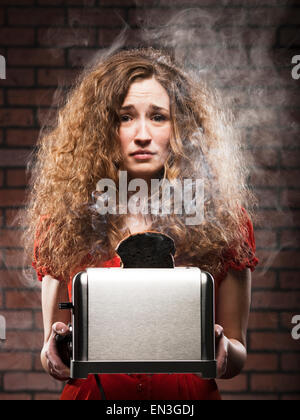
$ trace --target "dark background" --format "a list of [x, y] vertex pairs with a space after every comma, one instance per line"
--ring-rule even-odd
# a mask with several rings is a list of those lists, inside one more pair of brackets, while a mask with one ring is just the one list
[[[138, 47], [140, 38], [138, 28], [145, 16], [157, 23], [165, 22], [175, 11], [190, 7], [198, 7], [208, 12], [221, 11], [226, 26], [239, 25], [241, 36], [253, 45], [256, 39], [261, 43], [265, 42], [268, 55], [268, 65], [272, 62], [272, 77], [265, 77], [258, 86], [264, 93], [259, 100], [260, 111], [257, 111], [258, 100], [253, 104], [247, 90], [240, 91], [239, 104], [248, 115], [268, 114], [268, 119], [256, 124], [250, 118], [241, 128], [254, 159], [254, 170], [250, 180], [259, 199], [259, 215], [262, 222], [256, 226], [257, 253], [261, 263], [253, 275], [253, 297], [248, 339], [249, 358], [243, 373], [232, 380], [218, 382], [224, 399], [300, 399], [300, 342], [292, 339], [292, 316], [300, 314], [300, 251], [299, 242], [300, 220], [300, 156], [299, 129], [300, 81], [291, 79], [292, 57], [300, 53], [300, 1], [270, 0], [224, 0], [138, 1], [138, 8], [135, 0], [0, 0], [0, 52], [7, 60], [7, 80], [0, 80], [0, 314], [7, 318], [7, 343], [0, 345], [0, 399], [57, 399], [62, 386], [43, 373], [39, 359], [43, 338], [43, 332], [39, 285], [30, 288], [25, 282], [21, 264], [22, 250], [18, 242], [19, 231], [12, 223], [17, 212], [23, 208], [27, 181], [25, 173], [26, 159], [34, 146], [42, 123], [57, 103], [58, 91], [66, 89], [83, 65], [98, 51], [109, 47], [126, 22], [129, 26], [126, 46]], [[264, 55], [246, 54], [246, 72], [255, 65], [264, 72]], [[237, 20], [241, 10], [247, 18], [239, 24]]]

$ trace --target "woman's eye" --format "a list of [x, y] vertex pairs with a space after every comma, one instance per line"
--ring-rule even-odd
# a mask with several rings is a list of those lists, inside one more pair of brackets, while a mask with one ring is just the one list
[[162, 115], [158, 114], [158, 115], [153, 116], [153, 120], [156, 122], [161, 122], [166, 120], [166, 117]]
[[129, 122], [131, 119], [131, 117], [127, 115], [123, 115], [120, 117], [120, 121], [123, 122]]

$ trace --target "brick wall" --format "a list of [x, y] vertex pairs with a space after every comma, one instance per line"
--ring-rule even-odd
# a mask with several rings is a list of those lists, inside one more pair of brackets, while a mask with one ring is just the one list
[[[20, 261], [21, 250], [18, 244], [18, 230], [10, 224], [18, 210], [22, 208], [26, 186], [25, 162], [36, 141], [40, 125], [55, 99], [56, 88], [67, 86], [77, 73], [80, 66], [101, 48], [108, 47], [126, 21], [130, 26], [127, 44], [137, 46], [139, 40], [137, 25], [141, 16], [151, 17], [157, 22], [163, 22], [170, 16], [171, 8], [200, 7], [209, 14], [221, 10], [224, 25], [238, 27], [241, 39], [246, 39], [252, 46], [256, 39], [270, 45], [268, 64], [273, 63], [269, 78], [264, 76], [257, 90], [264, 89], [258, 100], [245, 89], [240, 91], [239, 104], [247, 118], [241, 128], [255, 159], [251, 180], [260, 201], [259, 213], [262, 222], [256, 229], [258, 255], [262, 262], [253, 276], [253, 298], [249, 329], [249, 358], [245, 369], [241, 375], [231, 381], [219, 381], [224, 399], [298, 399], [300, 395], [300, 342], [291, 339], [292, 317], [300, 313], [300, 258], [299, 235], [300, 230], [299, 131], [300, 82], [291, 79], [291, 58], [300, 53], [300, 1], [278, 0], [161, 0], [13, 0], [0, 0], [0, 54], [7, 59], [7, 80], [0, 80], [0, 315], [7, 317], [7, 344], [0, 344], [0, 399], [57, 399], [62, 386], [43, 373], [39, 359], [43, 336], [39, 285], [28, 287], [22, 281]], [[249, 69], [256, 65], [256, 75], [264, 71], [265, 57], [255, 47], [245, 58], [246, 74], [254, 74]], [[267, 120], [255, 124], [253, 117], [262, 113]], [[241, 12], [245, 19], [238, 20]]]

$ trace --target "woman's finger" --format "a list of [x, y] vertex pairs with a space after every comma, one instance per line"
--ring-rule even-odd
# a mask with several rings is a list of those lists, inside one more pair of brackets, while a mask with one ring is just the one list
[[228, 358], [226, 342], [226, 338], [223, 333], [222, 334], [218, 340], [217, 353], [217, 364], [218, 378], [220, 378], [226, 373], [227, 367], [227, 358]]

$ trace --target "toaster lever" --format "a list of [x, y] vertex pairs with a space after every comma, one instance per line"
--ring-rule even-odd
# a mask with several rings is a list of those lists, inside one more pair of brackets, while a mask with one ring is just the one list
[[63, 303], [59, 303], [59, 309], [62, 310], [73, 310], [74, 308], [73, 304], [70, 302], [67, 302]]

